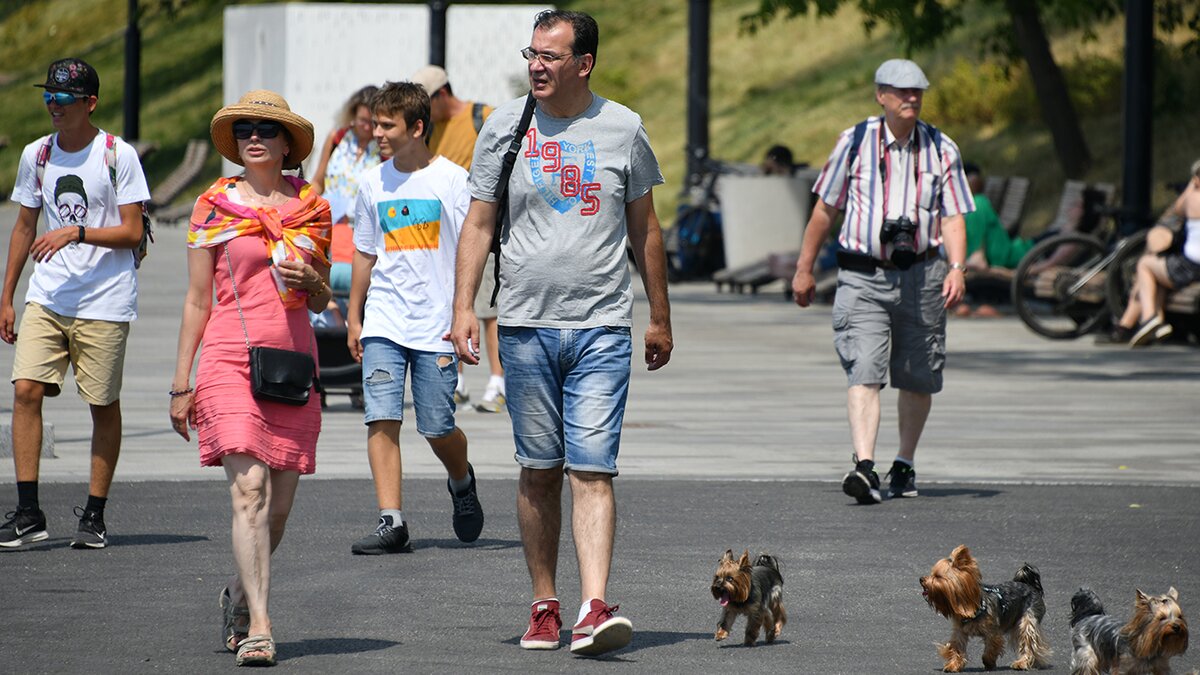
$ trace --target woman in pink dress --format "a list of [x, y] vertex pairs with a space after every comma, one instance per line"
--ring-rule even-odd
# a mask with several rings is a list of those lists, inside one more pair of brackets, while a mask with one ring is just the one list
[[[224, 466], [232, 498], [232, 540], [236, 573], [220, 597], [226, 648], [237, 653], [237, 665], [274, 665], [275, 648], [268, 611], [270, 556], [281, 540], [300, 475], [314, 472], [316, 444], [321, 422], [320, 399], [314, 390], [306, 405], [297, 406], [254, 398], [250, 385], [249, 344], [316, 354], [307, 310], [321, 311], [331, 298], [326, 253], [330, 224], [329, 205], [304, 181], [283, 175], [282, 169], [298, 166], [313, 148], [313, 125], [293, 112], [280, 95], [259, 89], [215, 114], [210, 127], [214, 145], [227, 159], [245, 167], [244, 176], [218, 179], [196, 202], [188, 237], [189, 290], [184, 304], [169, 412], [175, 431], [189, 441], [189, 427], [197, 432], [202, 466]], [[202, 342], [194, 387], [189, 383], [194, 357]]]

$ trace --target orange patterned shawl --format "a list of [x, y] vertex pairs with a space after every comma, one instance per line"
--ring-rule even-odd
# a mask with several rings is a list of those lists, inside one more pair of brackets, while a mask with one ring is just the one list
[[[296, 189], [298, 196], [280, 207], [256, 208], [234, 202], [229, 196], [244, 177], [221, 178], [198, 198], [191, 218], [188, 240], [188, 248], [209, 248], [243, 235], [258, 235], [263, 239], [268, 256], [276, 264], [286, 259], [303, 260], [302, 252], [308, 252], [314, 260], [327, 265], [331, 223], [329, 203], [312, 189], [311, 185], [295, 177], [284, 177]], [[291, 308], [304, 305], [307, 296], [306, 292], [286, 287], [276, 268], [272, 266], [272, 276], [285, 306]]]

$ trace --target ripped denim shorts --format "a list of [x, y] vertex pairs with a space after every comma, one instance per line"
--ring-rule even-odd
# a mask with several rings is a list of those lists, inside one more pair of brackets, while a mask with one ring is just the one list
[[381, 337], [370, 337], [362, 340], [363, 350], [362, 369], [366, 424], [382, 420], [403, 421], [405, 382], [406, 372], [411, 371], [411, 386], [418, 433], [426, 438], [439, 438], [449, 434], [455, 429], [453, 393], [457, 383], [457, 358], [453, 352], [430, 352], [406, 348]]

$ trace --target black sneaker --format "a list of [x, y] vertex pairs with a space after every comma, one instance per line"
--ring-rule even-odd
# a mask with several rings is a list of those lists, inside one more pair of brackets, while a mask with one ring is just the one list
[[[1129, 342], [1129, 347], [1137, 347], [1149, 345], [1158, 339], [1158, 334], [1164, 323], [1161, 317], [1155, 315], [1145, 322], [1139, 325]], [[1171, 334], [1168, 330], [1167, 335]]]
[[1109, 330], [1098, 334], [1095, 339], [1095, 344], [1112, 344], [1127, 345], [1134, 334], [1134, 329], [1116, 325]]
[[80, 517], [78, 529], [71, 543], [71, 547], [75, 549], [96, 549], [105, 548], [107, 543], [106, 530], [102, 512], [86, 510], [77, 506], [74, 510], [75, 515]]
[[447, 483], [453, 502], [453, 527], [456, 535], [459, 540], [467, 543], [475, 541], [479, 536], [482, 530], [484, 522], [484, 514], [477, 495], [475, 477], [472, 466], [468, 464], [470, 483], [469, 487], [457, 493]]
[[894, 462], [887, 475], [889, 479], [889, 486], [888, 490], [889, 498], [909, 498], [918, 496], [918, 491], [915, 484], [915, 468], [899, 462]]
[[27, 544], [47, 539], [49, 535], [46, 529], [46, 520], [43, 512], [39, 509], [18, 509], [5, 515], [6, 520], [0, 527], [0, 547], [15, 549], [20, 548]]
[[844, 493], [856, 499], [859, 504], [877, 504], [882, 502], [882, 496], [880, 490], [880, 480], [873, 468], [868, 469], [865, 460], [856, 462], [855, 469], [844, 476], [842, 486]]
[[351, 550], [354, 555], [375, 555], [412, 552], [413, 550], [406, 525], [402, 523], [397, 527], [393, 527], [391, 516], [381, 516], [379, 524], [375, 532], [361, 539], [353, 544]]

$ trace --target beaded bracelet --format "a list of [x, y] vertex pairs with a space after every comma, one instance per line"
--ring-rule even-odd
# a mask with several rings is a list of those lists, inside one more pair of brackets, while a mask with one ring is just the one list
[[168, 392], [169, 396], [174, 397], [185, 395], [194, 392], [194, 387], [190, 387], [180, 390], [171, 390]]

